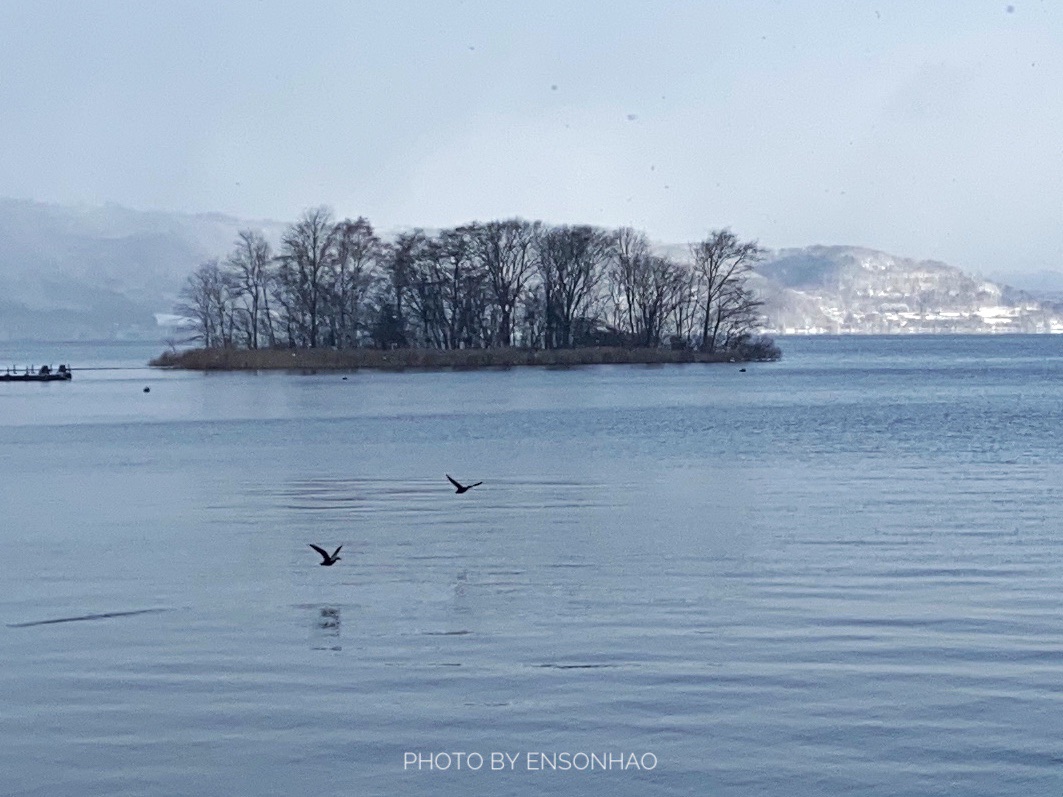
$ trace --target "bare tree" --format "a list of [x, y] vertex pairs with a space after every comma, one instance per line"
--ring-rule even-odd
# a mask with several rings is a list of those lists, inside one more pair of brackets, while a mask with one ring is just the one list
[[377, 345], [388, 347], [401, 347], [409, 344], [410, 332], [408, 318], [411, 300], [411, 283], [416, 281], [419, 259], [423, 257], [428, 238], [422, 230], [416, 229], [410, 232], [401, 233], [394, 242], [385, 247], [381, 260], [382, 284], [378, 305], [375, 337]]
[[265, 335], [269, 346], [274, 344], [272, 323], [269, 311], [269, 294], [267, 288], [270, 265], [273, 259], [270, 245], [260, 232], [248, 229], [240, 231], [234, 248], [226, 262], [237, 288], [238, 315], [248, 348], [259, 349], [261, 335]]
[[332, 343], [341, 348], [359, 346], [361, 330], [366, 320], [368, 297], [376, 279], [374, 267], [382, 252], [382, 245], [368, 220], [362, 216], [354, 221], [346, 219], [335, 226], [333, 233], [333, 267], [335, 271], [331, 287], [329, 314]]
[[722, 303], [726, 292], [732, 291], [735, 284], [743, 286], [754, 265], [763, 256], [763, 251], [756, 242], [742, 242], [728, 228], [711, 232], [708, 238], [691, 246], [702, 318], [700, 348], [705, 351], [714, 351], [721, 344], [717, 337], [721, 321], [721, 313], [727, 312]]
[[743, 281], [732, 281], [726, 285], [714, 307], [710, 335], [716, 342], [718, 347], [725, 350], [733, 348], [749, 339], [758, 325], [759, 310], [763, 305]]
[[[410, 331], [416, 345], [432, 348], [447, 348], [446, 328], [446, 311], [442, 289], [446, 280], [444, 274], [444, 255], [436, 240], [423, 235], [403, 240], [407, 245], [397, 252], [402, 254], [401, 261], [404, 269], [407, 303], [411, 318]], [[397, 260], [394, 265], [398, 269], [401, 260]]]
[[636, 296], [639, 326], [637, 332], [640, 345], [655, 347], [660, 344], [668, 320], [678, 307], [682, 305], [689, 293], [690, 273], [688, 267], [669, 258], [654, 255], [647, 259], [645, 270], [645, 276], [641, 290]]
[[698, 287], [698, 278], [690, 267], [683, 265], [681, 269], [681, 283], [678, 288], [675, 305], [670, 314], [670, 326], [673, 331], [671, 342], [673, 348], [686, 348], [694, 345], [696, 333], [700, 332], [698, 321], [698, 308], [700, 303]]
[[284, 346], [295, 348], [302, 344], [297, 331], [300, 325], [299, 312], [296, 306], [297, 297], [293, 288], [288, 281], [291, 276], [282, 263], [275, 261], [275, 267], [269, 271], [267, 279], [267, 292], [272, 301], [270, 317], [270, 328], [271, 346], [279, 346], [279, 336], [283, 335]]
[[222, 269], [216, 258], [202, 264], [188, 279], [180, 294], [181, 300], [175, 308], [176, 313], [192, 321], [192, 339], [202, 341], [204, 348], [218, 348], [232, 345], [233, 322], [235, 311], [232, 289], [233, 284]]
[[520, 319], [521, 338], [523, 346], [530, 348], [545, 348], [546, 342], [546, 323], [545, 300], [542, 285], [540, 281], [529, 289], [522, 304], [522, 312]]
[[539, 225], [520, 219], [508, 220], [469, 225], [471, 240], [477, 262], [484, 269], [495, 307], [498, 313], [496, 334], [491, 342], [501, 346], [512, 346], [515, 309], [522, 298], [527, 284], [534, 271], [532, 245]]
[[629, 335], [640, 346], [655, 347], [659, 346], [666, 322], [683, 302], [689, 285], [689, 273], [686, 267], [668, 258], [652, 254], [645, 234], [628, 228], [622, 228], [617, 232], [613, 265], [610, 272], [610, 288], [612, 292], [616, 326]]
[[547, 348], [565, 348], [574, 346], [577, 318], [586, 323], [592, 320], [594, 302], [613, 248], [613, 235], [605, 230], [585, 225], [549, 227], [536, 237], [536, 259], [542, 289], [546, 330], [545, 343]]
[[290, 320], [294, 323], [294, 333], [300, 345], [315, 349], [321, 343], [322, 311], [325, 307], [334, 260], [334, 243], [335, 231], [330, 210], [323, 206], [305, 211], [301, 219], [289, 227], [283, 236], [278, 276], [286, 294]]
[[646, 235], [629, 227], [624, 227], [617, 230], [613, 266], [611, 270], [609, 286], [613, 294], [614, 324], [633, 336], [637, 329], [635, 297], [640, 279], [639, 275], [645, 260], [650, 254], [650, 247]]
[[435, 335], [438, 345], [443, 348], [457, 349], [483, 345], [487, 295], [484, 269], [480, 267], [475, 258], [473, 237], [475, 228], [464, 226], [452, 229], [445, 229], [429, 241], [420, 263], [423, 270], [421, 278], [437, 296], [433, 304], [433, 315], [439, 327]]

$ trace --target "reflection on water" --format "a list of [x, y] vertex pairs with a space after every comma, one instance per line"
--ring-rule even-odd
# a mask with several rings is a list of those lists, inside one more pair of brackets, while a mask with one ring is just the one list
[[338, 651], [342, 650], [341, 638], [341, 611], [339, 606], [321, 606], [316, 608], [316, 615], [314, 619], [311, 648], [315, 650], [323, 650]]
[[467, 595], [468, 575], [467, 570], [462, 570], [456, 575], [453, 586], [453, 611], [458, 614], [468, 612], [469, 608], [467, 600]]

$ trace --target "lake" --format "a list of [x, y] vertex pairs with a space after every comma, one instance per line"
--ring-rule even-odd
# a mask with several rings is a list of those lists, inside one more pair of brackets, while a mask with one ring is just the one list
[[[141, 367], [158, 349], [141, 345], [0, 345], [0, 361], [14, 365], [72, 362], [72, 383], [0, 384], [0, 478], [4, 484], [0, 559], [0, 793], [16, 795], [820, 795], [1057, 795], [1063, 785], [1063, 338], [1000, 337], [782, 338], [783, 362], [746, 365], [625, 366], [456, 372], [271, 374], [162, 372]], [[323, 568], [309, 543], [343, 548], [337, 565]], [[443, 475], [485, 484], [458, 496]]]

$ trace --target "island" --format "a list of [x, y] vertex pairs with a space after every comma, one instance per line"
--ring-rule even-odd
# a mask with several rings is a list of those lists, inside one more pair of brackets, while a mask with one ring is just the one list
[[201, 370], [408, 368], [454, 368], [772, 361], [782, 356], [774, 341], [762, 335], [762, 303], [748, 282], [764, 251], [755, 241], [742, 241], [729, 229], [715, 230], [679, 258], [656, 252], [645, 233], [629, 228], [610, 229], [589, 225], [556, 225], [516, 218], [467, 224], [431, 232], [416, 228], [383, 240], [365, 218], [335, 220], [327, 207], [309, 209], [283, 233], [278, 252], [259, 230], [242, 230], [228, 256], [203, 263], [189, 276], [174, 314], [184, 319], [189, 349], [178, 352], [178, 341], [151, 365]]

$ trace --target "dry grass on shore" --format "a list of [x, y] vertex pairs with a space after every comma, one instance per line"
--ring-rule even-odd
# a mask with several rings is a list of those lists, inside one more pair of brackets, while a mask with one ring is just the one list
[[632, 349], [605, 347], [561, 350], [535, 350], [511, 348], [447, 350], [423, 349], [347, 349], [343, 350], [325, 349], [197, 349], [163, 354], [149, 363], [153, 366], [195, 370], [348, 370], [363, 368], [394, 370], [410, 369], [477, 368], [500, 368], [516, 366], [569, 366], [611, 364], [649, 364], [734, 362], [732, 353], [706, 353], [690, 350], [652, 349]]

